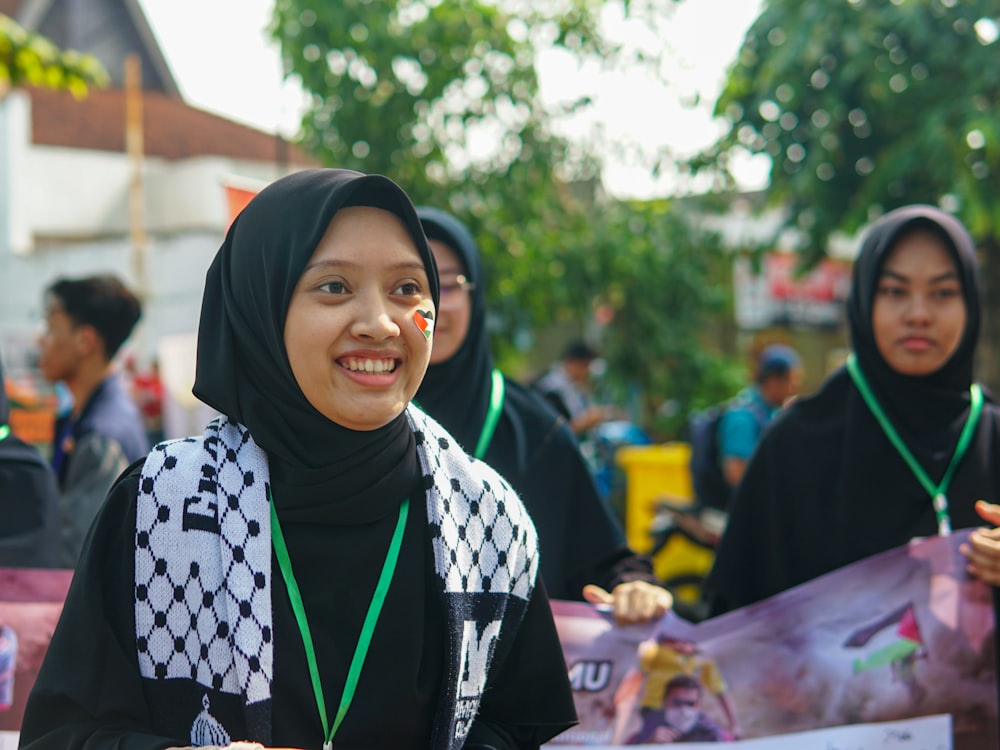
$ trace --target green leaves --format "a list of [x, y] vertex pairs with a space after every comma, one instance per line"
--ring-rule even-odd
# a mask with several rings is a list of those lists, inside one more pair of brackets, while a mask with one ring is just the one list
[[[298, 0], [277, 0], [272, 27], [289, 72], [314, 98], [302, 122], [301, 142], [327, 165], [387, 174], [406, 188], [415, 202], [449, 209], [468, 225], [481, 246], [495, 353], [505, 367], [534, 355], [546, 364], [552, 352], [531, 352], [536, 332], [555, 326], [599, 337], [609, 363], [609, 378], [619, 394], [643, 391], [649, 415], [664, 398], [687, 402], [704, 390], [713, 360], [697, 338], [708, 316], [725, 308], [729, 273], [715, 241], [697, 235], [670, 202], [629, 203], [606, 199], [600, 185], [601, 164], [586, 144], [571, 143], [555, 134], [558, 117], [588, 107], [588, 97], [565, 103], [564, 111], [549, 111], [541, 100], [535, 63], [541, 49], [559, 48], [581, 61], [620, 65], [629, 53], [601, 36], [599, 18], [613, 3], [589, 0], [424, 1], [348, 0], [321, 4]], [[662, 24], [674, 0], [631, 0], [618, 10]], [[655, 67], [658, 61], [641, 52], [642, 64]]]
[[992, 386], [1000, 386], [1000, 358], [991, 351], [1000, 335], [1000, 203], [996, 199], [1000, 185], [1000, 68], [996, 65], [1000, 48], [1000, 4], [989, 0], [770, 0], [750, 31], [716, 106], [716, 112], [729, 120], [729, 130], [712, 148], [690, 163], [693, 170], [727, 170], [731, 155], [741, 150], [771, 157], [770, 200], [787, 208], [788, 223], [802, 230], [804, 256], [811, 262], [825, 255], [829, 236], [838, 230], [850, 235], [883, 212], [908, 203], [936, 203], [956, 212], [966, 223], [982, 251], [985, 310], [980, 376]]
[[81, 54], [72, 50], [62, 51], [44, 37], [26, 30], [7, 16], [0, 14], [0, 91], [7, 87], [27, 85], [70, 91], [74, 96], [84, 96], [89, 85], [102, 86], [107, 85], [108, 77], [102, 65], [94, 56]]
[[725, 166], [725, 154], [736, 148], [772, 157], [771, 188], [773, 201], [792, 206], [790, 221], [795, 224], [801, 212], [809, 209], [808, 253], [813, 259], [823, 254], [828, 236], [837, 229], [852, 232], [876, 214], [908, 202], [938, 202], [945, 194], [957, 194], [963, 210], [982, 204], [998, 187], [983, 163], [974, 169], [963, 141], [969, 131], [996, 120], [1000, 82], [996, 67], [997, 43], [986, 43], [1000, 13], [995, 0], [970, 0], [959, 3], [930, 0], [829, 2], [825, 0], [771, 0], [749, 33], [715, 110], [730, 120], [729, 133], [695, 166]]

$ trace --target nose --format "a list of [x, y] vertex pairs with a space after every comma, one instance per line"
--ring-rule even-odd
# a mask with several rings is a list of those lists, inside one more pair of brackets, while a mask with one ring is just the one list
[[384, 340], [400, 336], [400, 327], [392, 316], [392, 311], [388, 302], [382, 295], [374, 292], [358, 295], [356, 314], [351, 326], [351, 333], [354, 337], [367, 340]]
[[905, 310], [907, 321], [916, 324], [926, 324], [930, 319], [932, 315], [930, 301], [925, 295], [913, 293]]

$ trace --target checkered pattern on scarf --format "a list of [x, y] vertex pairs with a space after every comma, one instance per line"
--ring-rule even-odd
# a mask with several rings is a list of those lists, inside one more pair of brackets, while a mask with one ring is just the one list
[[140, 672], [146, 678], [189, 678], [221, 692], [243, 694], [250, 704], [270, 697], [272, 638], [270, 587], [270, 520], [266, 486], [268, 479], [266, 456], [251, 440], [246, 430], [223, 419], [210, 424], [202, 438], [161, 443], [151, 452], [144, 465], [137, 503], [135, 570], [136, 627]]
[[[148, 679], [187, 678], [220, 691], [243, 695], [246, 705], [269, 699], [273, 664], [271, 597], [271, 551], [267, 457], [242, 426], [222, 416], [209, 425], [204, 436], [160, 444], [151, 453], [142, 469], [136, 522], [136, 632], [141, 676]], [[537, 542], [534, 526], [512, 488], [490, 467], [466, 455], [442, 427], [413, 406], [406, 411], [416, 436], [418, 456], [424, 480], [435, 564], [445, 597], [451, 656], [435, 726], [444, 728], [435, 747], [459, 748], [466, 730], [456, 731], [458, 703], [474, 717], [486, 679], [486, 670], [475, 678], [482, 684], [471, 685], [462, 671], [460, 648], [464, 626], [475, 609], [472, 600], [487, 596], [493, 603], [477, 628], [480, 632], [491, 621], [503, 620], [508, 610], [523, 612], [538, 573]], [[508, 607], [510, 596], [523, 600], [521, 607]], [[458, 699], [460, 686], [473, 698]], [[516, 628], [520, 615], [508, 620]]]
[[442, 427], [418, 410], [410, 410], [410, 416], [415, 432], [428, 500], [428, 517], [432, 528], [437, 573], [443, 578], [446, 592], [480, 593], [503, 592], [527, 600], [533, 587], [538, 565], [535, 530], [513, 489], [495, 473], [482, 471], [484, 465], [462, 452]]

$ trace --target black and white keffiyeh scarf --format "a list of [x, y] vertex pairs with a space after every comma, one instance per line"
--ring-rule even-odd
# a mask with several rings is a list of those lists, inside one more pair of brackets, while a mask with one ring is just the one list
[[[137, 504], [135, 570], [135, 619], [140, 676], [149, 680], [186, 679], [218, 692], [242, 695], [253, 736], [241, 739], [270, 742], [270, 716], [260, 707], [269, 705], [273, 672], [273, 640], [271, 598], [271, 551], [268, 458], [243, 426], [222, 416], [211, 423], [202, 436], [161, 443], [152, 450], [143, 467]], [[460, 748], [475, 717], [491, 663], [503, 655], [502, 637], [516, 629], [534, 587], [538, 564], [535, 529], [512, 488], [488, 466], [467, 456], [436, 422], [412, 406], [406, 411], [415, 436], [424, 481], [429, 529], [449, 633], [445, 682], [434, 725], [434, 748]], [[193, 728], [191, 744], [206, 744], [220, 735], [201, 738]]]

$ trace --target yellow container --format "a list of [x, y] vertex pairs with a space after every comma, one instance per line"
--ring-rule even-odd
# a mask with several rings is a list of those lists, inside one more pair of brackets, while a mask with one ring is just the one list
[[626, 478], [625, 528], [628, 544], [634, 550], [641, 553], [650, 553], [653, 544], [650, 529], [655, 513], [656, 500], [665, 499], [679, 505], [692, 502], [694, 496], [690, 472], [691, 446], [681, 441], [662, 444], [646, 446], [625, 446], [616, 451], [615, 460], [623, 468]]

